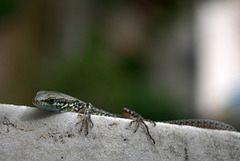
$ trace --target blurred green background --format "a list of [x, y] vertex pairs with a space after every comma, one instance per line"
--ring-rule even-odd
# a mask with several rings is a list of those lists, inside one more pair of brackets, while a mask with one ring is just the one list
[[[175, 119], [179, 118], [192, 117], [193, 107], [192, 100], [192, 84], [194, 67], [193, 62], [193, 55], [191, 47], [191, 17], [192, 3], [166, 0], [160, 1], [114, 1], [102, 0], [94, 1], [84, 0], [56, 1], [38, 0], [34, 1], [24, 0], [20, 1], [14, 0], [1, 0], [0, 8], [1, 62], [0, 103], [22, 104], [32, 106], [31, 101], [38, 90], [51, 90], [66, 93], [91, 103], [95, 106], [114, 113], [121, 113], [121, 108], [126, 107], [137, 111], [144, 117], [155, 120]], [[175, 29], [180, 26], [187, 35], [178, 34]], [[183, 38], [187, 42], [177, 42]], [[190, 29], [186, 33], [186, 28]]]
[[62, 92], [81, 99], [86, 102], [90, 102], [96, 107], [115, 113], [121, 113], [121, 108], [126, 107], [136, 111], [146, 118], [154, 120], [164, 120], [190, 118], [198, 117], [195, 108], [194, 97], [195, 99], [196, 57], [194, 49], [193, 19], [194, 1], [163, 0], [157, 1], [137, 0], [133, 1], [87, 0], [52, 1], [46, 0], [37, 0], [33, 1], [27, 0], [0, 0], [0, 102], [3, 103], [33, 106], [31, 102], [38, 90], [49, 90]]

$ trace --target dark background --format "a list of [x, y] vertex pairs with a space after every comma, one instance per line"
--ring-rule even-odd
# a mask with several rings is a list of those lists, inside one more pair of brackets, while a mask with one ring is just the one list
[[157, 1], [137, 0], [132, 1], [126, 0], [117, 1], [105, 0], [71, 0], [67, 1], [61, 0], [21, 0], [0, 0], [0, 103], [25, 105], [32, 106], [31, 101], [38, 90], [51, 90], [66, 93], [87, 102], [91, 102], [95, 106], [113, 113], [121, 113], [121, 108], [126, 107], [136, 111], [146, 118], [159, 121], [164, 120], [200, 117], [196, 112], [195, 107], [196, 58], [193, 27], [196, 5], [196, 1], [162, 0]]

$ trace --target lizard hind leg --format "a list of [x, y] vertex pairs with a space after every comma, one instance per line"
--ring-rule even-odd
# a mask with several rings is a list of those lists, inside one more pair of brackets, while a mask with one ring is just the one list
[[131, 121], [129, 125], [130, 126], [134, 123], [136, 123], [136, 127], [134, 131], [134, 133], [138, 130], [140, 123], [141, 125], [144, 129], [145, 133], [148, 135], [151, 140], [152, 140], [153, 144], [155, 144], [155, 141], [151, 135], [149, 131], [149, 129], [145, 122], [144, 123], [143, 118], [138, 118], [136, 119]]
[[149, 131], [149, 129], [145, 122], [143, 121], [148, 121], [154, 124], [155, 127], [156, 125], [156, 123], [154, 121], [150, 120], [146, 120], [142, 118], [139, 114], [133, 111], [126, 108], [123, 108], [122, 112], [122, 116], [125, 118], [134, 119], [130, 122], [129, 126], [130, 126], [134, 123], [136, 123], [136, 127], [134, 131], [134, 133], [138, 130], [140, 123], [141, 125], [144, 129], [145, 133], [148, 135], [151, 140], [152, 140], [153, 144], [155, 144], [155, 141], [151, 135]]

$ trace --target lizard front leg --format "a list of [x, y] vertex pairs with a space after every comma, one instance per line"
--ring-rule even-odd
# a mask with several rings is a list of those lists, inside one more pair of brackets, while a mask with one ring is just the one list
[[78, 115], [83, 118], [78, 122], [76, 124], [77, 126], [80, 122], [81, 124], [81, 126], [79, 130], [79, 133], [81, 133], [85, 125], [85, 135], [87, 135], [88, 134], [89, 122], [90, 124], [91, 129], [94, 125], [91, 119], [91, 115], [92, 109], [93, 108], [92, 104], [88, 103], [86, 103], [83, 108], [84, 110], [85, 108], [83, 115], [81, 114]]
[[154, 124], [155, 127], [156, 125], [156, 123], [155, 122], [151, 120], [147, 120], [145, 119], [140, 115], [134, 111], [131, 110], [126, 108], [123, 108], [122, 113], [122, 117], [132, 119], [132, 120], [129, 125], [130, 126], [134, 123], [136, 123], [136, 127], [134, 131], [134, 134], [138, 129], [140, 124], [144, 129], [145, 133], [148, 135], [151, 140], [152, 140], [153, 144], [155, 144], [155, 141], [151, 135], [149, 131], [148, 127], [144, 121], [148, 121]]

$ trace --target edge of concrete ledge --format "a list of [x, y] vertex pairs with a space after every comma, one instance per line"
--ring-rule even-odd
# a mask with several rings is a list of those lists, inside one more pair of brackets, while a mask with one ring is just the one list
[[98, 116], [91, 115], [94, 127], [89, 129], [89, 134], [86, 136], [79, 132], [79, 126], [76, 125], [80, 118], [77, 113], [58, 113], [46, 111], [31, 107], [4, 104], [0, 104], [0, 160], [62, 160], [160, 160], [238, 160], [240, 157], [240, 133], [220, 130], [211, 130], [198, 128], [187, 126], [182, 126], [166, 124], [158, 122], [155, 128], [151, 123], [147, 123], [151, 134], [157, 143], [154, 145], [141, 127], [136, 133], [133, 133], [134, 127], [129, 127], [130, 120], [126, 119]]

